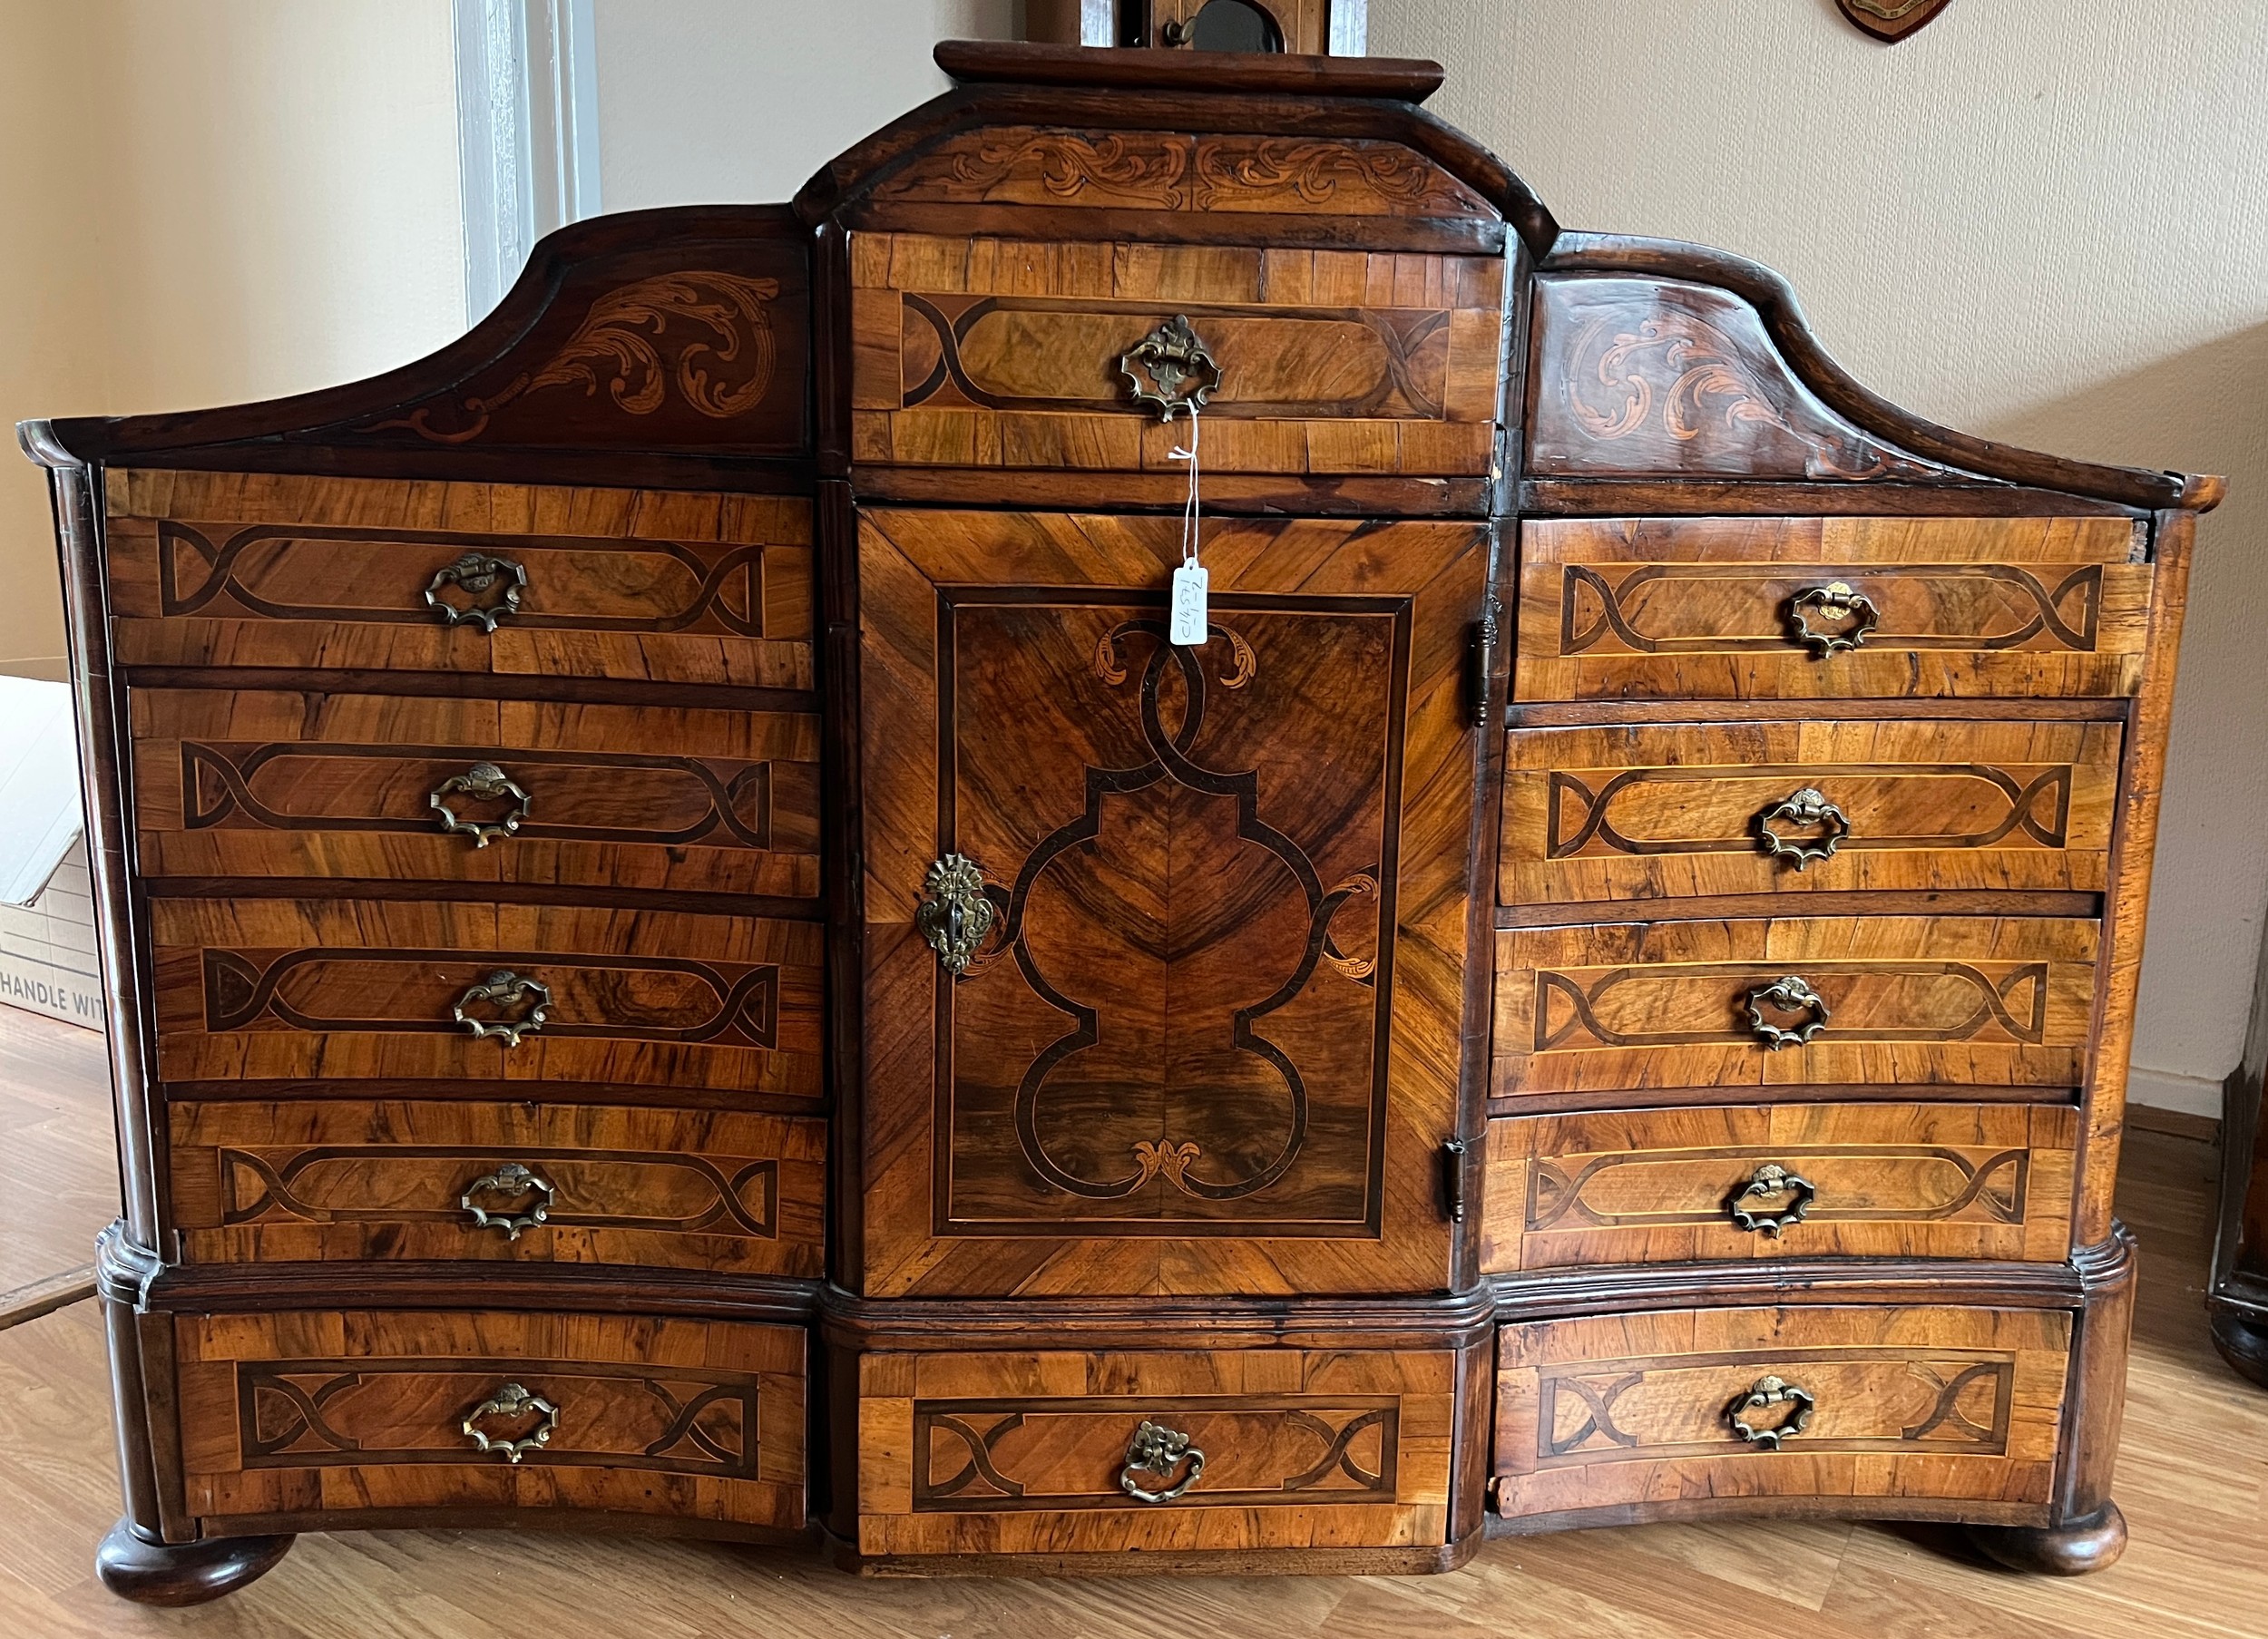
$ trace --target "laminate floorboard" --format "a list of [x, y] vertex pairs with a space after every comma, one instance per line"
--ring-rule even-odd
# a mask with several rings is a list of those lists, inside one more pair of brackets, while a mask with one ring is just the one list
[[97, 1233], [118, 1215], [120, 1200], [109, 1077], [101, 1034], [0, 1004], [0, 1327], [11, 1325], [92, 1293], [92, 1251]]
[[2202, 1314], [2214, 1155], [2206, 1144], [2168, 1134], [2130, 1134], [2120, 1208], [2142, 1238], [2143, 1286], [2117, 1492], [2133, 1530], [2126, 1556], [2108, 1572], [2071, 1582], [2019, 1576], [1983, 1564], [1948, 1529], [1809, 1521], [1670, 1525], [1495, 1540], [1462, 1573], [1430, 1578], [860, 1581], [832, 1570], [813, 1553], [547, 1533], [385, 1532], [305, 1537], [274, 1572], [229, 1600], [183, 1612], [149, 1611], [113, 1600], [93, 1581], [92, 1548], [118, 1512], [103, 1354], [93, 1305], [80, 1302], [0, 1334], [0, 1634], [32, 1639], [167, 1634], [249, 1639], [1119, 1639], [1159, 1634], [1195, 1639], [1314, 1634], [1334, 1639], [2193, 1639], [2268, 1635], [2268, 1397], [2229, 1373], [2211, 1351]]

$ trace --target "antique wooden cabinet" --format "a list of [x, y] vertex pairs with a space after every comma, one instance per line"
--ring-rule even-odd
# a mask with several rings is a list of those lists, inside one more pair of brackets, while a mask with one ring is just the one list
[[[1894, 411], [1826, 358], [1774, 275], [1691, 246], [1564, 231], [1502, 163], [1418, 110], [1440, 73], [1412, 62], [947, 45], [956, 88], [826, 166], [791, 206], [666, 210], [594, 220], [548, 239], [500, 309], [443, 355], [357, 386], [212, 413], [26, 426], [54, 480], [76, 659], [128, 1201], [103, 1252], [127, 1506], [101, 1565], [129, 1597], [206, 1597], [266, 1569], [300, 1529], [515, 1523], [825, 1540], [864, 1570], [1444, 1569], [1491, 1531], [1739, 1513], [1963, 1520], [2009, 1562], [2068, 1572], [2108, 1561], [2133, 1257], [2108, 1209], [2187, 554], [2219, 481], [2087, 465], [1987, 444]], [[1191, 643], [1168, 628], [1195, 450], [1208, 596]]]

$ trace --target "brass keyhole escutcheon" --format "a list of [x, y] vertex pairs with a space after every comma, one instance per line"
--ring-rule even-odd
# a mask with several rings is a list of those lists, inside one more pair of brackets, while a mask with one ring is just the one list
[[[1120, 1489], [1138, 1501], [1149, 1504], [1168, 1503], [1183, 1496], [1199, 1480], [1206, 1460], [1206, 1453], [1192, 1444], [1190, 1435], [1146, 1419], [1140, 1423], [1132, 1439], [1119, 1477]], [[1156, 1489], [1143, 1486], [1137, 1476], [1169, 1482]], [[1181, 1471], [1178, 1480], [1173, 1478], [1178, 1469]]]
[[1223, 385], [1223, 371], [1185, 316], [1176, 316], [1119, 356], [1117, 367], [1128, 385], [1133, 404], [1158, 410], [1161, 421], [1170, 422], [1178, 412], [1195, 415]]
[[958, 854], [949, 854], [933, 863], [926, 876], [915, 916], [916, 926], [949, 973], [956, 977], [965, 972], [996, 921], [995, 909], [984, 892], [982, 868]]

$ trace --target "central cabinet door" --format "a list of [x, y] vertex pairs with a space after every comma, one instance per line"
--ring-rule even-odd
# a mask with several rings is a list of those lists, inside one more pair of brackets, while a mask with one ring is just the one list
[[1472, 649], [1491, 572], [1491, 532], [1480, 522], [1207, 519], [1202, 546], [1212, 590], [1206, 643], [1168, 643], [1166, 588], [1180, 554], [1178, 519], [877, 509], [861, 513], [858, 544], [864, 820], [863, 1289], [870, 1295], [1426, 1292], [1449, 1284], [1453, 1256], [1441, 1146], [1457, 1135], [1477, 758]]

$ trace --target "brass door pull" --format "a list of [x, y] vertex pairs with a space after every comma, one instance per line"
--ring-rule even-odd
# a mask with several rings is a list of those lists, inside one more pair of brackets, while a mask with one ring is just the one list
[[924, 884], [922, 901], [915, 912], [916, 926], [949, 973], [957, 977], [965, 971], [995, 922], [995, 909], [984, 893], [982, 872], [976, 863], [957, 854], [948, 854], [932, 863]]
[[[513, 560], [475, 551], [467, 553], [435, 572], [424, 593], [424, 600], [445, 627], [469, 622], [477, 625], [484, 633], [493, 633], [501, 619], [518, 612], [530, 579], [524, 567]], [[463, 608], [441, 599], [440, 593], [444, 586], [457, 586], [472, 601]], [[494, 590], [499, 594], [493, 601], [480, 601]]]
[[[1190, 1435], [1143, 1419], [1134, 1434], [1119, 1477], [1119, 1488], [1137, 1501], [1150, 1504], [1170, 1502], [1185, 1495], [1199, 1479], [1207, 1459], [1203, 1450], [1193, 1446]], [[1138, 1474], [1172, 1482], [1158, 1489], [1149, 1489], [1138, 1482]], [[1186, 1470], [1178, 1481], [1172, 1481], [1174, 1471], [1186, 1464]]]
[[[1746, 1185], [1732, 1196], [1726, 1205], [1734, 1223], [1742, 1230], [1777, 1237], [1788, 1227], [1803, 1221], [1817, 1195], [1813, 1184], [1774, 1162], [1759, 1166]], [[1744, 1203], [1774, 1199], [1783, 1196], [1792, 1197], [1788, 1205], [1776, 1213], [1751, 1208]]]
[[[1826, 1003], [1803, 978], [1789, 976], [1747, 991], [1744, 1003], [1750, 1028], [1768, 1050], [1776, 1051], [1785, 1048], [1804, 1045], [1827, 1026], [1832, 1015]], [[1768, 1022], [1763, 1011], [1767, 1006], [1785, 1012], [1809, 1012], [1810, 1018], [1792, 1029]]]
[[[461, 1423], [462, 1432], [474, 1442], [480, 1453], [497, 1452], [516, 1466], [526, 1453], [544, 1446], [559, 1425], [559, 1407], [515, 1382], [504, 1384], [494, 1395], [465, 1414]], [[488, 1433], [477, 1425], [487, 1418], [519, 1419], [532, 1413], [540, 1414], [542, 1420], [532, 1432], [515, 1439]]]
[[[1759, 1380], [1745, 1395], [1735, 1398], [1725, 1414], [1734, 1434], [1741, 1439], [1757, 1448], [1778, 1450], [1785, 1439], [1802, 1435], [1807, 1428], [1816, 1406], [1815, 1398], [1808, 1391], [1774, 1375]], [[1795, 1408], [1789, 1419], [1775, 1426], [1757, 1426], [1747, 1420], [1750, 1414], [1784, 1403]]]
[[[1815, 658], [1823, 659], [1837, 652], [1857, 649], [1878, 626], [1878, 611], [1869, 598], [1846, 583], [1836, 581], [1798, 591], [1785, 608], [1790, 639], [1809, 646]], [[1813, 611], [1824, 620], [1843, 624], [1841, 629], [1813, 629], [1809, 618]]]
[[[556, 1196], [555, 1185], [517, 1162], [503, 1165], [495, 1172], [471, 1182], [461, 1194], [460, 1207], [470, 1215], [476, 1228], [495, 1227], [506, 1231], [508, 1240], [516, 1240], [521, 1233], [545, 1222]], [[541, 1197], [521, 1212], [484, 1209], [474, 1198], [483, 1195], [499, 1196], [510, 1201], [532, 1196]]]
[[[428, 795], [428, 807], [440, 815], [444, 833], [470, 834], [476, 848], [484, 848], [494, 838], [513, 835], [531, 811], [531, 795], [494, 764], [481, 763], [440, 783]], [[481, 821], [460, 817], [449, 805], [447, 798], [459, 795], [484, 801], [511, 798], [514, 807], [498, 821]]]
[[[506, 1049], [518, 1046], [523, 1035], [538, 1032], [546, 1020], [552, 998], [549, 987], [535, 980], [517, 975], [507, 969], [493, 971], [486, 980], [467, 989], [452, 1009], [454, 1021], [464, 1027], [474, 1039], [496, 1038]], [[503, 1006], [523, 1001], [533, 1003], [519, 1019], [489, 1021], [475, 1018], [466, 1010], [472, 1004], [484, 1002]]]
[[[1759, 813], [1754, 819], [1759, 841], [1768, 857], [1790, 859], [1799, 873], [1813, 862], [1833, 857], [1841, 844], [1853, 834], [1849, 818], [1818, 789], [1806, 786]], [[1793, 826], [1823, 827], [1825, 834], [1815, 841], [1783, 835], [1774, 829], [1774, 822], [1784, 822]]]
[[1128, 385], [1134, 405], [1157, 408], [1162, 421], [1170, 422], [1178, 411], [1193, 415], [1223, 385], [1224, 373], [1185, 316], [1176, 316], [1120, 356], [1116, 366]]

